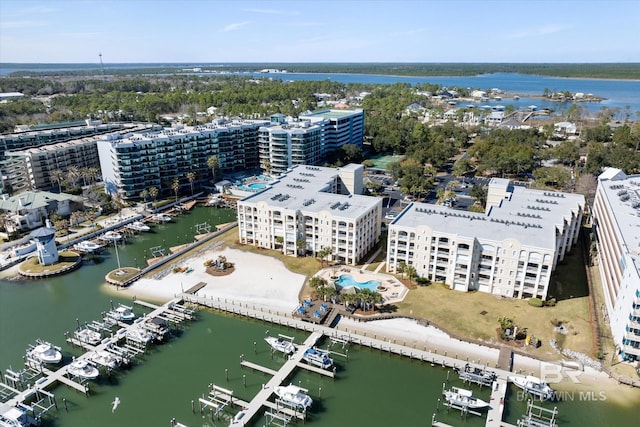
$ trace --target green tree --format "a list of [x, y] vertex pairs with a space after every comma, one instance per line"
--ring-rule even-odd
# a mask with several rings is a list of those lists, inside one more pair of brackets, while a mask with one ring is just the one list
[[154, 200], [154, 204], [157, 200], [157, 198], [159, 194], [159, 190], [158, 188], [154, 186], [155, 187], [150, 187], [148, 191], [149, 191], [149, 196]]
[[180, 185], [179, 178], [175, 177], [177, 178], [174, 178], [171, 184], [171, 187], [174, 193], [175, 197], [175, 201], [177, 201], [178, 197], [178, 193], [180, 188]]
[[189, 181], [191, 192], [192, 197], [194, 193], [194, 182], [196, 178], [196, 173], [191, 171], [186, 174], [187, 180]]

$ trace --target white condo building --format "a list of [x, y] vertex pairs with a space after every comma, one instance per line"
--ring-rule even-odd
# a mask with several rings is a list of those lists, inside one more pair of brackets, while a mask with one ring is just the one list
[[454, 210], [443, 206], [412, 202], [389, 226], [387, 257], [387, 269], [391, 272], [397, 272], [401, 263], [414, 267], [418, 276], [445, 283], [452, 289], [463, 291], [477, 290], [507, 297], [520, 298], [537, 297], [547, 299], [551, 273], [578, 238], [585, 202], [583, 195], [534, 190], [512, 185], [505, 179], [494, 178], [490, 181], [487, 200], [487, 208], [485, 214]]
[[640, 360], [640, 175], [628, 176], [619, 169], [608, 168], [599, 177], [592, 215], [594, 232], [596, 240], [599, 265], [610, 327], [619, 354], [622, 360], [633, 361]]
[[279, 177], [264, 190], [240, 200], [237, 204], [239, 239], [241, 243], [266, 248], [280, 250], [288, 256], [309, 255], [315, 256], [325, 247], [333, 248], [332, 259], [347, 264], [356, 264], [376, 245], [381, 233], [382, 198], [363, 196], [363, 165], [350, 164], [338, 169], [305, 165], [295, 166]]

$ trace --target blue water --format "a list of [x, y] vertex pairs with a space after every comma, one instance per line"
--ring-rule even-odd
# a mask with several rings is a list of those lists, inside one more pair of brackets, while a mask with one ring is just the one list
[[249, 188], [254, 189], [262, 189], [266, 187], [267, 185], [268, 184], [263, 182], [260, 182], [256, 183], [252, 183], [248, 185]]
[[[552, 77], [512, 73], [496, 73], [471, 76], [399, 76], [360, 74], [326, 73], [291, 73], [272, 75], [257, 73], [232, 73], [236, 75], [259, 78], [273, 78], [287, 81], [310, 80], [330, 80], [345, 84], [353, 83], [368, 84], [383, 84], [406, 83], [413, 86], [427, 83], [450, 87], [478, 88], [484, 90], [494, 88], [498, 88], [505, 92], [520, 95], [521, 99], [517, 102], [510, 99], [500, 101], [502, 105], [526, 106], [532, 104], [536, 105], [540, 108], [553, 108], [558, 114], [570, 106], [570, 103], [555, 103], [531, 97], [540, 97], [546, 88], [553, 92], [559, 91], [580, 92], [605, 98], [603, 102], [581, 103], [587, 113], [593, 115], [603, 108], [620, 109], [622, 115], [627, 107], [633, 120], [636, 112], [640, 110], [640, 80], [593, 79]], [[0, 64], [0, 76], [19, 71], [45, 72], [50, 71], [82, 71], [99, 70], [98, 64]], [[219, 65], [213, 64], [110, 64], [105, 66], [106, 70], [148, 68], [174, 68], [178, 74], [181, 70], [197, 67], [207, 70], [220, 71]], [[210, 72], [196, 75], [209, 76], [216, 76]]]
[[354, 286], [360, 289], [360, 290], [364, 289], [368, 289], [375, 292], [377, 287], [380, 286], [380, 282], [376, 280], [370, 280], [366, 282], [359, 282], [354, 279], [352, 275], [348, 274], [342, 274], [335, 282], [335, 284], [344, 288]]

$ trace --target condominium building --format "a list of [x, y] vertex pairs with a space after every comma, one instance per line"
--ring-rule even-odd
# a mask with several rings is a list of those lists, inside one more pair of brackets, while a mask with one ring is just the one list
[[463, 291], [477, 290], [507, 297], [520, 298], [536, 297], [547, 299], [551, 273], [578, 238], [585, 202], [584, 197], [580, 195], [529, 189], [511, 185], [508, 180], [493, 178], [489, 184], [487, 208], [485, 214], [454, 210], [443, 206], [412, 202], [389, 226], [387, 254], [387, 271], [398, 272], [403, 264], [414, 268], [418, 276], [449, 285], [451, 289]]
[[597, 244], [597, 256], [606, 305], [606, 312], [617, 351], [621, 359], [629, 361], [640, 361], [640, 175], [627, 175], [619, 169], [608, 168], [598, 178], [598, 184], [592, 212], [593, 228]]
[[350, 164], [338, 169], [298, 164], [282, 174], [264, 190], [240, 200], [237, 205], [239, 239], [241, 243], [280, 251], [289, 256], [316, 255], [326, 247], [332, 248], [332, 259], [347, 264], [356, 264], [375, 246], [381, 234], [381, 221], [382, 199], [363, 195], [363, 165]]
[[[218, 158], [218, 169], [222, 174], [248, 170], [256, 170], [258, 166], [258, 129], [270, 122], [263, 120], [219, 120], [208, 124], [191, 127], [175, 127], [153, 132], [137, 133], [126, 137], [107, 135], [98, 142], [98, 152], [106, 191], [111, 194], [119, 193], [124, 199], [138, 199], [142, 191], [155, 187], [162, 194], [172, 194], [172, 182], [177, 178], [181, 189], [199, 188], [211, 179], [211, 169], [206, 162], [212, 155]], [[194, 173], [194, 182], [189, 181], [187, 173]]]
[[316, 122], [320, 123], [323, 129], [323, 152], [326, 153], [336, 150], [346, 144], [353, 144], [362, 147], [364, 136], [364, 111], [361, 109], [348, 110], [344, 109], [324, 109], [303, 114], [299, 116], [299, 120], [309, 120], [313, 123]]
[[340, 110], [326, 109], [300, 115], [298, 118], [288, 118], [281, 114], [272, 115], [269, 125], [261, 128], [259, 136], [259, 149], [260, 163], [263, 170], [274, 175], [285, 173], [288, 169], [296, 165], [320, 165], [327, 154], [347, 144], [362, 146], [364, 131], [364, 114], [362, 109], [354, 110]]
[[267, 172], [274, 175], [284, 174], [292, 166], [304, 164], [316, 165], [320, 163], [323, 157], [323, 130], [321, 124], [317, 123], [313, 124], [308, 120], [301, 121], [297, 120], [287, 120], [283, 114], [271, 115], [270, 125], [261, 127], [259, 131], [259, 142], [258, 147], [261, 166]]
[[139, 131], [151, 128], [154, 124], [114, 123], [104, 124], [99, 121], [85, 120], [87, 121], [54, 124], [28, 127], [19, 126], [19, 131], [11, 134], [0, 135], [0, 169], [2, 188], [8, 191], [17, 192], [33, 189], [49, 190], [58, 186], [52, 182], [50, 173], [54, 170], [60, 170], [66, 172], [69, 166], [74, 166], [78, 168], [89, 167], [95, 167], [99, 166], [96, 147], [96, 135], [101, 135], [106, 133]]

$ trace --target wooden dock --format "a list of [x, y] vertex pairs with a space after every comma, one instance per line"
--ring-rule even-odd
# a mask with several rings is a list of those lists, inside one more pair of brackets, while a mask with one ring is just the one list
[[490, 403], [490, 407], [487, 413], [487, 417], [485, 425], [487, 427], [500, 427], [508, 424], [502, 423], [502, 418], [504, 410], [506, 393], [507, 391], [507, 380], [500, 378], [494, 382], [489, 403]]

